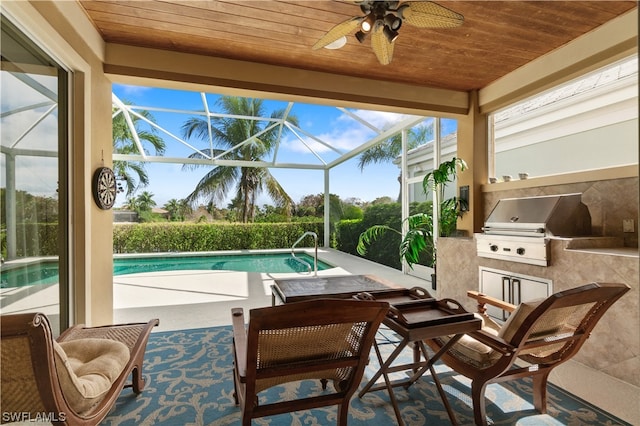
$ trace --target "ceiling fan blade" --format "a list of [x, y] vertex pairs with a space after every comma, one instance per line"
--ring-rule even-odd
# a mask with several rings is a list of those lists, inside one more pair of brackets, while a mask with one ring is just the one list
[[388, 40], [383, 30], [384, 27], [384, 23], [380, 21], [376, 21], [371, 38], [371, 46], [377, 58], [382, 65], [387, 65], [391, 62], [393, 54], [394, 44]]
[[464, 16], [430, 1], [411, 1], [403, 3], [397, 10], [403, 21], [411, 25], [421, 28], [452, 28], [460, 26], [464, 21]]
[[363, 17], [355, 17], [348, 20], [338, 24], [331, 29], [322, 37], [316, 42], [312, 48], [312, 50], [317, 50], [326, 46], [354, 31], [362, 21]]

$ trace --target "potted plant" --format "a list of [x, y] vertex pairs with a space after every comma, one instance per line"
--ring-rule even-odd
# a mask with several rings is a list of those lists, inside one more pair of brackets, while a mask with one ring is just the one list
[[[447, 184], [454, 181], [458, 170], [463, 171], [467, 168], [465, 161], [455, 157], [449, 161], [441, 163], [439, 167], [425, 175], [423, 182], [423, 189], [426, 194], [433, 193], [433, 203], [439, 206], [438, 237], [451, 236], [456, 230], [457, 220], [467, 206], [462, 206], [459, 199], [454, 196], [445, 200], [445, 191]], [[412, 269], [414, 264], [419, 263], [422, 256], [426, 253], [429, 261], [434, 270], [432, 277], [432, 286], [435, 290], [436, 246], [437, 239], [434, 239], [434, 223], [432, 214], [418, 213], [407, 217], [408, 229], [399, 246], [399, 255]], [[401, 231], [385, 225], [374, 225], [363, 232], [359, 237], [357, 248], [357, 252], [362, 255], [366, 254], [367, 246], [377, 239], [382, 234], [389, 231], [402, 235]]]

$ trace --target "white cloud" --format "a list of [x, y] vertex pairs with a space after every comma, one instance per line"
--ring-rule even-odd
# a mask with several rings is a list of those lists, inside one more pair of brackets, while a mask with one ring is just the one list
[[[360, 110], [352, 110], [351, 112], [380, 130], [384, 130], [401, 121], [407, 118], [409, 115], [388, 112], [358, 109]], [[353, 121], [353, 119], [344, 113], [343, 115], [339, 117], [339, 120], [348, 120]]]
[[56, 110], [51, 113], [34, 127], [30, 128], [41, 119], [43, 114], [47, 108], [38, 108], [40, 109], [23, 111], [3, 118], [0, 122], [2, 129], [0, 136], [2, 145], [8, 147], [15, 145], [16, 148], [23, 149], [37, 149], [47, 151], [57, 151], [58, 147], [57, 137], [58, 139], [58, 119]]
[[333, 151], [328, 147], [333, 147], [343, 152], [349, 151], [364, 143], [372, 137], [374, 134], [370, 129], [345, 126], [331, 126], [331, 131], [315, 135], [315, 137], [325, 143], [323, 144], [311, 138], [300, 135], [304, 139], [304, 144], [296, 137], [290, 136], [283, 141], [283, 148], [298, 153], [306, 154], [311, 153], [305, 144], [309, 146], [314, 151], [321, 154]]
[[[58, 158], [27, 157], [21, 156], [16, 158], [16, 174], [15, 179], [16, 189], [28, 192], [33, 195], [53, 197], [57, 197], [58, 173]], [[6, 187], [6, 177], [3, 172], [0, 176], [0, 187]], [[3, 170], [7, 170], [4, 156], [3, 155], [1, 165]]]
[[119, 84], [118, 87], [122, 92], [125, 96], [124, 95], [125, 100], [127, 96], [140, 96], [144, 94], [144, 93], [154, 89], [150, 87], [138, 86], [123, 85]]
[[[332, 151], [326, 144], [343, 152], [348, 152], [367, 142], [377, 134], [371, 129], [347, 114], [343, 113], [328, 125], [328, 131], [315, 135], [316, 138], [324, 142], [326, 146], [313, 139], [300, 134], [304, 141], [304, 145], [299, 139], [292, 135], [290, 135], [282, 141], [282, 149], [297, 153], [310, 154], [310, 151], [305, 144], [318, 154], [322, 154]], [[384, 130], [397, 123], [407, 117], [406, 115], [386, 112], [365, 110], [355, 110], [351, 112], [378, 129]]]
[[[1, 109], [3, 113], [9, 112], [15, 109], [47, 101], [51, 102], [52, 100], [28, 85], [28, 83], [21, 81], [9, 72], [3, 71], [0, 75], [2, 97], [1, 98]], [[52, 92], [57, 93], [57, 78], [49, 76], [42, 76], [26, 74], [24, 78], [33, 79], [35, 85], [41, 85]]]

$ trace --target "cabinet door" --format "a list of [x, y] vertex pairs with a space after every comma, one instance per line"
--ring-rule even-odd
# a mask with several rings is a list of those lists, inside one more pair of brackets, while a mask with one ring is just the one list
[[[480, 292], [492, 297], [502, 300], [510, 302], [511, 287], [510, 282], [510, 276], [486, 270], [481, 270], [480, 279]], [[505, 313], [504, 311], [493, 306], [486, 305], [487, 314], [493, 318], [502, 321], [506, 319]]]
[[[480, 269], [480, 292], [495, 298], [517, 305], [523, 302], [548, 297], [551, 293], [551, 281], [549, 280], [526, 277], [510, 274], [504, 271]], [[504, 322], [508, 318], [509, 313], [492, 306], [487, 306], [487, 314], [491, 317], [499, 322]]]
[[550, 294], [550, 286], [548, 282], [545, 282], [521, 277], [513, 276], [511, 279], [514, 290], [514, 302], [510, 303], [518, 304], [525, 302], [548, 297]]

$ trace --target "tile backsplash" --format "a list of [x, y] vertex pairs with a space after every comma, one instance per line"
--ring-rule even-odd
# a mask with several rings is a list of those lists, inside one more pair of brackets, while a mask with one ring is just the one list
[[[508, 198], [538, 196], [573, 193], [582, 193], [582, 202], [588, 207], [591, 217], [593, 235], [598, 236], [616, 237], [622, 239], [624, 247], [638, 247], [639, 189], [639, 181], [637, 177], [565, 184], [490, 192], [484, 193], [484, 218], [486, 219], [497, 202], [503, 198]], [[632, 221], [633, 227], [633, 232], [624, 232], [623, 221]]]

